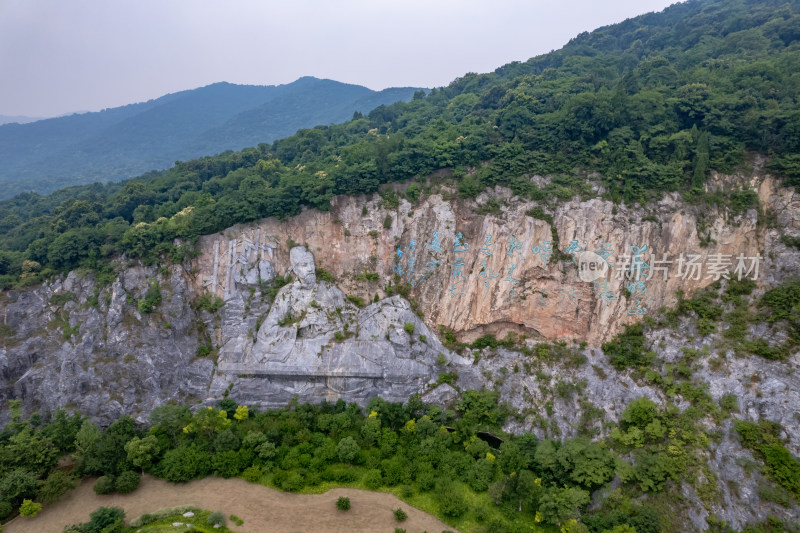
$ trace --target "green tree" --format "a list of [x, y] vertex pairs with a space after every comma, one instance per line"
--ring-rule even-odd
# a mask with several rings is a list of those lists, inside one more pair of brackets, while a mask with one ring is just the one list
[[481, 439], [476, 436], [473, 436], [464, 443], [466, 452], [477, 458], [485, 457], [487, 453], [491, 452], [491, 449], [487, 442]]
[[762, 449], [766, 464], [769, 468], [769, 472], [781, 486], [792, 492], [796, 497], [800, 497], [800, 460], [794, 456], [781, 444], [775, 443], [764, 445]]
[[476, 429], [501, 427], [508, 415], [507, 407], [499, 403], [499, 393], [486, 389], [483, 390], [468, 390], [463, 393], [461, 398], [457, 405], [456, 409], [460, 413], [465, 424]]
[[629, 367], [645, 367], [650, 364], [654, 353], [645, 348], [644, 325], [640, 323], [625, 327], [625, 331], [617, 335], [612, 341], [602, 344], [602, 350], [609, 358], [612, 365], [619, 370]]
[[160, 450], [157, 437], [150, 435], [143, 438], [135, 437], [129, 441], [124, 445], [124, 449], [127, 454], [128, 460], [135, 466], [139, 467], [142, 472], [150, 467], [154, 459], [158, 454]]
[[552, 487], [546, 491], [540, 498], [539, 503], [538, 513], [544, 521], [559, 526], [568, 519], [577, 517], [579, 508], [589, 503], [590, 499], [588, 492], [579, 488], [571, 487], [564, 488]]
[[336, 451], [339, 461], [350, 464], [355, 458], [360, 450], [357, 442], [352, 437], [348, 436], [340, 440], [336, 447]]
[[221, 431], [215, 436], [212, 445], [215, 452], [234, 451], [239, 449], [241, 443], [239, 437], [229, 428]]
[[415, 184], [411, 184], [406, 190], [406, 196], [411, 204], [417, 204], [419, 200], [420, 195], [420, 191], [419, 187]]
[[365, 474], [362, 480], [364, 484], [368, 489], [375, 490], [379, 488], [383, 485], [383, 480], [381, 472], [379, 469], [369, 469]]
[[245, 457], [237, 451], [231, 450], [221, 452], [217, 453], [212, 456], [212, 467], [215, 473], [221, 477], [228, 478], [238, 475], [246, 465]]
[[65, 453], [73, 450], [75, 445], [75, 437], [81, 426], [83, 419], [78, 413], [70, 417], [64, 409], [57, 409], [52, 422], [44, 429], [46, 435], [58, 449], [60, 453]]
[[455, 484], [449, 478], [441, 478], [436, 481], [435, 493], [439, 506], [440, 512], [446, 516], [456, 518], [462, 516], [468, 509], [468, 505], [463, 495]]
[[93, 486], [94, 492], [99, 495], [105, 495], [113, 493], [115, 490], [115, 478], [109, 475], [105, 475], [98, 478]]
[[3, 500], [11, 504], [12, 508], [20, 505], [23, 499], [34, 497], [39, 484], [37, 476], [29, 471], [24, 469], [16, 468], [4, 474], [0, 479], [0, 492]]
[[19, 510], [21, 516], [26, 517], [35, 517], [38, 512], [42, 510], [42, 506], [40, 503], [36, 503], [29, 499], [25, 499], [21, 505]]
[[159, 284], [157, 280], [152, 280], [148, 289], [145, 294], [145, 299], [138, 302], [138, 308], [141, 313], [148, 314], [152, 312], [162, 301], [162, 297]]
[[158, 434], [162, 432], [169, 437], [174, 446], [178, 442], [178, 438], [183, 432], [183, 428], [187, 426], [191, 420], [191, 413], [187, 406], [179, 405], [166, 404], [157, 407], [150, 412], [149, 419], [150, 423], [154, 426], [151, 430]]
[[38, 492], [38, 499], [46, 505], [55, 502], [62, 496], [77, 486], [78, 481], [75, 477], [60, 470], [53, 470], [41, 485]]
[[559, 465], [557, 450], [557, 446], [555, 442], [549, 439], [538, 442], [534, 455], [535, 461], [539, 468], [544, 471], [555, 472]]
[[410, 468], [411, 466], [404, 455], [399, 454], [381, 462], [381, 466], [383, 474], [384, 481], [386, 485], [393, 486], [408, 482], [410, 481]]
[[381, 424], [379, 419], [375, 415], [374, 417], [370, 416], [365, 420], [361, 430], [361, 435], [366, 446], [369, 447], [375, 444], [381, 436]]
[[140, 181], [132, 181], [126, 183], [122, 190], [116, 195], [110, 207], [113, 215], [124, 218], [130, 222], [132, 218], [133, 211], [139, 206], [147, 203], [152, 197], [153, 192], [147, 188], [146, 184]]
[[514, 442], [506, 441], [500, 445], [500, 454], [498, 463], [503, 473], [510, 475], [528, 467], [528, 457]]
[[709, 136], [707, 132], [701, 132], [698, 137], [692, 180], [692, 190], [698, 192], [702, 191], [708, 170], [709, 160]]
[[469, 468], [466, 475], [468, 484], [475, 492], [482, 492], [487, 490], [494, 477], [495, 469], [494, 464], [486, 459], [482, 458], [474, 462]]
[[639, 482], [642, 489], [646, 491], [657, 492], [664, 489], [666, 480], [671, 477], [677, 481], [680, 480], [681, 469], [675, 458], [663, 452], [655, 453], [641, 452], [635, 454], [636, 464], [634, 470], [634, 476]]
[[276, 447], [274, 443], [267, 441], [257, 446], [255, 449], [255, 451], [260, 459], [264, 460], [268, 460], [272, 459], [275, 455], [276, 451]]
[[230, 427], [231, 421], [228, 417], [228, 413], [224, 410], [217, 410], [211, 407], [204, 409], [200, 409], [193, 414], [191, 423], [182, 429], [184, 433], [197, 433], [207, 438], [211, 438], [214, 434], [222, 431]]
[[55, 237], [48, 247], [47, 256], [47, 261], [57, 268], [64, 269], [74, 268], [81, 260], [87, 256], [89, 251], [94, 245], [90, 239], [89, 231], [85, 228], [79, 229], [70, 229], [63, 233]]
[[531, 471], [526, 469], [519, 472], [515, 478], [514, 483], [514, 494], [517, 499], [517, 507], [518, 512], [522, 512], [523, 508], [523, 504], [530, 506], [531, 509], [536, 509], [538, 505], [539, 499], [543, 491], [540, 484]]
[[95, 424], [88, 419], [85, 419], [75, 436], [74, 446], [76, 451], [76, 455], [81, 461], [85, 457], [87, 453], [95, 444], [100, 439], [101, 433]]
[[13, 459], [12, 464], [42, 474], [46, 473], [56, 465], [58, 457], [58, 450], [49, 438], [45, 437], [41, 431], [26, 427], [9, 438], [6, 450]]
[[267, 437], [265, 436], [263, 432], [257, 431], [250, 431], [242, 440], [242, 449], [255, 449], [259, 446], [267, 441]]
[[579, 438], [564, 442], [555, 455], [562, 469], [569, 474], [570, 479], [586, 488], [591, 489], [601, 486], [611, 479], [614, 473], [614, 458], [610, 451], [604, 448], [599, 444], [584, 438]]
[[132, 492], [138, 488], [141, 478], [140, 474], [134, 471], [130, 470], [121, 473], [116, 479], [114, 483], [115, 491], [121, 494], [126, 494]]
[[340, 497], [337, 499], [336, 506], [338, 510], [340, 510], [345, 511], [350, 509], [351, 505], [350, 498], [346, 497]]
[[625, 424], [629, 426], [635, 426], [641, 429], [645, 428], [654, 419], [657, 414], [657, 406], [653, 401], [646, 397], [640, 397], [630, 402], [622, 414], [620, 419]]
[[90, 522], [83, 524], [82, 530], [86, 533], [122, 533], [124, 530], [124, 520], [125, 514], [123, 509], [116, 507], [101, 507], [90, 514]]
[[167, 451], [159, 464], [159, 472], [162, 477], [168, 481], [173, 482], [185, 482], [195, 478], [207, 475], [211, 470], [210, 456], [204, 451], [195, 446], [189, 446], [187, 447], [181, 447]]
[[137, 435], [136, 423], [129, 415], [124, 415], [109, 426], [100, 436], [86, 451], [83, 455], [83, 472], [90, 474], [110, 474], [116, 476], [119, 472], [130, 469], [130, 464], [127, 459], [127, 454], [124, 448], [125, 444]]

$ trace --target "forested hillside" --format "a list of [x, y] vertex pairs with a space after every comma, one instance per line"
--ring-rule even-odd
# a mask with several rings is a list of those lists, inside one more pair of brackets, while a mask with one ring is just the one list
[[[468, 74], [429, 94], [417, 93], [412, 101], [383, 106], [343, 124], [301, 130], [293, 136], [240, 151], [183, 162], [165, 172], [152, 173], [119, 185], [93, 185], [60, 191], [52, 195], [23, 194], [0, 204], [0, 270], [7, 284], [22, 274], [25, 259], [28, 270], [72, 268], [89, 259], [91, 264], [124, 252], [131, 257], [162, 253], [174, 238], [190, 239], [238, 223], [269, 216], [288, 217], [298, 213], [302, 205], [325, 210], [334, 194], [374, 193], [381, 184], [448, 168], [453, 169], [463, 196], [473, 196], [487, 186], [506, 185], [525, 198], [565, 198], [581, 190], [587, 174], [597, 172], [611, 199], [639, 203], [670, 190], [698, 197], [709, 170], [729, 171], [745, 163], [748, 150], [771, 156], [770, 168], [792, 184], [800, 184], [800, 111], [797, 104], [800, 87], [800, 1], [695, 0], [578, 36], [562, 49], [524, 62], [508, 64], [487, 75]], [[552, 174], [556, 178], [548, 190], [539, 190], [525, 175]], [[727, 200], [746, 206], [752, 200], [751, 193], [733, 191]], [[276, 113], [267, 104], [259, 112]]]
[[79, 114], [39, 121], [31, 124], [10, 124], [0, 127], [0, 197], [7, 198], [17, 192], [33, 190], [42, 193], [68, 185], [129, 178], [150, 170], [169, 168], [176, 161], [272, 141], [292, 134], [300, 128], [345, 121], [356, 111], [367, 112], [377, 106], [410, 99], [416, 88], [392, 88], [377, 92], [361, 86], [305, 76], [289, 84], [274, 86], [250, 86], [219, 83], [196, 89], [167, 95], [151, 101], [90, 113]]
[[[89, 476], [98, 495], [137, 491], [143, 472], [178, 484], [206, 476], [237, 477], [288, 492], [319, 493], [333, 487], [388, 491], [463, 532], [655, 533], [685, 531], [768, 533], [797, 532], [800, 518], [800, 353], [800, 109], [800, 0], [693, 0], [578, 36], [558, 51], [460, 78], [432, 91], [397, 89], [377, 93], [341, 83], [319, 93], [312, 78], [189, 137], [175, 130], [176, 141], [208, 153], [213, 139], [238, 139], [253, 146], [190, 160], [124, 182], [73, 186], [45, 195], [27, 192], [0, 202], [0, 422], [0, 519], [36, 528], [36, 512], [58, 514], [57, 500]], [[163, 105], [150, 102], [100, 113], [104, 132], [123, 124], [143, 142], [167, 139], [171, 129], [147, 125]], [[130, 532], [119, 511], [104, 509], [66, 532]], [[587, 280], [567, 243], [579, 241], [617, 271]], [[285, 133], [259, 124], [321, 121], [318, 108], [343, 121]], [[658, 274], [648, 289], [631, 264], [644, 252]], [[173, 94], [164, 103], [176, 117], [192, 115], [193, 104]], [[756, 273], [726, 270], [721, 258], [750, 259]], [[708, 260], [693, 279], [680, 265], [691, 255]], [[70, 118], [89, 138], [103, 136], [84, 115]], [[110, 136], [97, 157], [131, 147]]]

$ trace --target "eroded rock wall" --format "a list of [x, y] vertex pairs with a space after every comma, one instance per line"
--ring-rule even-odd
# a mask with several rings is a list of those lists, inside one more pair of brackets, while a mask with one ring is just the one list
[[[376, 294], [383, 296], [395, 276], [412, 285], [411, 295], [422, 309], [427, 324], [434, 328], [442, 325], [454, 330], [468, 342], [487, 332], [502, 335], [510, 331], [556, 340], [579, 340], [597, 346], [617, 334], [623, 327], [676, 302], [676, 290], [689, 295], [724, 275], [751, 279], [780, 278], [785, 271], [794, 272], [797, 254], [780, 247], [779, 234], [800, 232], [800, 204], [793, 191], [780, 188], [771, 177], [715, 177], [709, 187], [743, 185], [758, 191], [761, 211], [773, 213], [777, 225], [769, 226], [754, 208], [731, 217], [728, 207], [690, 206], [674, 193], [643, 209], [621, 206], [599, 199], [567, 201], [551, 211], [547, 207], [513, 198], [508, 190], [482, 194], [476, 201], [446, 200], [436, 193], [414, 207], [403, 199], [397, 209], [386, 209], [379, 198], [337, 197], [329, 212], [307, 211], [288, 221], [269, 219], [201, 238], [194, 290], [213, 290], [224, 299], [235, 292], [236, 279], [253, 278], [267, 259], [270, 271], [285, 273], [289, 265], [288, 250], [291, 243], [305, 244], [317, 257], [317, 265], [333, 274], [338, 285], [349, 294], [372, 300]], [[607, 270], [595, 279], [585, 270], [581, 249]], [[624, 270], [640, 260], [647, 264], [639, 284], [625, 277]], [[558, 246], [568, 260], [547, 260], [546, 247], [555, 248], [554, 232], [558, 237]], [[555, 229], [546, 222], [527, 215], [533, 207], [552, 215]], [[493, 214], [476, 214], [492, 202], [495, 207]], [[692, 269], [689, 260], [700, 266], [699, 272]], [[388, 216], [392, 226], [383, 227]]]
[[[190, 265], [162, 269], [122, 263], [115, 283], [102, 287], [88, 274], [73, 273], [38, 287], [5, 293], [0, 300], [0, 320], [14, 332], [0, 340], [0, 400], [20, 398], [27, 413], [66, 407], [106, 423], [127, 412], [143, 420], [153, 407], [167, 402], [212, 403], [226, 393], [245, 404], [266, 407], [299, 401], [344, 400], [364, 403], [376, 395], [399, 402], [419, 391], [431, 401], [453, 402], [459, 391], [447, 385], [435, 386], [440, 372], [454, 372], [460, 388], [494, 388], [522, 414], [508, 425], [508, 431], [533, 431], [543, 438], [606, 434], [630, 400], [645, 395], [660, 404], [668, 401], [662, 389], [612, 367], [598, 346], [626, 325], [674, 304], [678, 289], [689, 295], [715, 281], [706, 268], [715, 256], [761, 257], [755, 295], [800, 272], [800, 251], [783, 243], [782, 236], [800, 237], [800, 202], [795, 191], [779, 187], [774, 179], [757, 173], [752, 176], [714, 176], [708, 187], [747, 186], [758, 192], [759, 206], [732, 217], [726, 207], [692, 206], [673, 194], [652, 205], [633, 209], [599, 199], [573, 200], [552, 208], [512, 198], [508, 191], [496, 190], [473, 201], [453, 200], [446, 186], [414, 207], [403, 199], [397, 209], [386, 209], [377, 198], [336, 198], [329, 212], [307, 211], [288, 221], [269, 219], [200, 238], [200, 256]], [[741, 419], [769, 419], [783, 424], [789, 450], [800, 454], [798, 353], [780, 362], [716, 351], [713, 337], [698, 334], [689, 320], [676, 328], [651, 330], [646, 341], [663, 364], [675, 364], [685, 347], [700, 352], [694, 377], [710, 384], [709, 393], [715, 401], [728, 392], [738, 397]], [[721, 437], [708, 448], [708, 463], [718, 476], [719, 499], [707, 508], [697, 503], [691, 485], [684, 486], [693, 528], [702, 529], [710, 511], [735, 527], [773, 514], [797, 520], [798, 508], [782, 509], [758, 497], [762, 474], [747, 467], [748, 452], [737, 442], [729, 421], [715, 429]], [[437, 338], [439, 325], [452, 329], [466, 342], [485, 334], [524, 333], [530, 348], [556, 339], [569, 341], [561, 360], [545, 361], [499, 348], [450, 353]], [[644, 259], [655, 272], [656, 259], [672, 260], [666, 281], [659, 270], [645, 281], [644, 292], [616, 272], [624, 257], [648, 245]], [[562, 253], [575, 241], [602, 270], [602, 277], [579, 269], [571, 254], [559, 261], [546, 261], [541, 252], [556, 234]], [[677, 276], [677, 259], [695, 254], [704, 268], [697, 280]], [[141, 311], [138, 304], [156, 281], [163, 299], [150, 314]], [[409, 284], [412, 303], [400, 296], [386, 297], [389, 284], [397, 291], [396, 275]], [[292, 281], [270, 295], [271, 279], [292, 272]], [[754, 336], [779, 344], [785, 340], [761, 325]], [[197, 306], [203, 294], [215, 294], [225, 304], [215, 310], [216, 304]], [[551, 214], [554, 225], [526, 214], [539, 207], [538, 217]]]

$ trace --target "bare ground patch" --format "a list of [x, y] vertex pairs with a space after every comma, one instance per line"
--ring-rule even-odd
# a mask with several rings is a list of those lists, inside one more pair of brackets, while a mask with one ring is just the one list
[[[392, 494], [342, 488], [331, 490], [323, 494], [313, 495], [286, 493], [236, 478], [226, 479], [211, 477], [182, 484], [173, 484], [145, 475], [139, 488], [132, 494], [97, 496], [92, 489], [94, 479], [84, 480], [79, 487], [54, 504], [48, 506], [35, 518], [18, 518], [2, 526], [5, 533], [60, 533], [66, 525], [88, 521], [90, 513], [101, 506], [115, 506], [123, 508], [129, 521], [143, 514], [167, 507], [190, 505], [211, 510], [220, 510], [226, 515], [235, 514], [244, 520], [244, 524], [238, 527], [229, 522], [229, 528], [242, 533], [393, 532], [395, 527], [406, 529], [408, 533], [439, 533], [452, 528], [430, 515], [410, 506]], [[335, 502], [340, 495], [350, 497], [352, 508], [344, 513], [336, 509]], [[392, 510], [403, 507], [409, 518], [400, 524], [393, 519]]]

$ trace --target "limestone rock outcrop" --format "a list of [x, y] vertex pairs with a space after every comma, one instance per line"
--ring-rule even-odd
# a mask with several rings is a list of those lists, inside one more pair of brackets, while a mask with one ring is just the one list
[[280, 290], [254, 336], [241, 331], [227, 339], [220, 349], [217, 372], [211, 390], [225, 390], [230, 384], [240, 399], [252, 405], [269, 406], [284, 405], [295, 396], [304, 401], [335, 400], [339, 398], [364, 403], [379, 392], [385, 399], [404, 401], [413, 394], [422, 392], [448, 362], [462, 362], [461, 357], [446, 350], [436, 336], [411, 308], [407, 301], [399, 297], [388, 298], [361, 308], [349, 300], [340, 289], [331, 283], [316, 280], [314, 258], [304, 247], [295, 247], [290, 250], [291, 270], [299, 278]]
[[[691, 206], [674, 194], [645, 207], [616, 206], [600, 198], [569, 200], [554, 208], [520, 200], [501, 188], [468, 201], [454, 199], [453, 190], [431, 183], [423, 202], [389, 208], [378, 198], [335, 198], [329, 212], [307, 211], [289, 220], [266, 219], [199, 239], [200, 255], [189, 264], [158, 269], [120, 259], [116, 281], [101, 286], [90, 274], [73, 272], [39, 286], [0, 294], [0, 402], [19, 397], [26, 415], [38, 410], [46, 415], [60, 407], [81, 412], [104, 424], [127, 412], [142, 421], [155, 406], [171, 401], [207, 406], [225, 395], [250, 406], [271, 407], [298, 401], [351, 400], [363, 404], [375, 396], [402, 402], [417, 392], [432, 402], [453, 405], [464, 388], [493, 388], [521, 414], [510, 421], [507, 431], [533, 431], [541, 437], [568, 437], [583, 432], [604, 436], [632, 398], [646, 396], [658, 403], [666, 401], [663, 390], [611, 365], [599, 345], [628, 325], [675, 303], [678, 289], [689, 295], [715, 281], [709, 265], [722, 258], [732, 261], [721, 274], [735, 276], [736, 257], [759, 258], [755, 295], [800, 273], [800, 251], [787, 237], [800, 238], [800, 196], [758, 170], [750, 176], [714, 176], [709, 188], [745, 187], [758, 193], [758, 206], [734, 214], [725, 207]], [[714, 336], [700, 335], [687, 323], [675, 328], [651, 329], [645, 342], [662, 363], [675, 364], [685, 347], [699, 352], [693, 376], [710, 384], [708, 392], [715, 401], [730, 392], [739, 400], [739, 418], [774, 420], [784, 426], [787, 449], [799, 454], [800, 354], [792, 352], [785, 361], [770, 361], [754, 356], [740, 357], [714, 348]], [[773, 513], [797, 521], [798, 509], [781, 510], [757, 496], [762, 474], [745, 469], [735, 457], [748, 457], [726, 422], [715, 428], [721, 437], [708, 448], [708, 463], [719, 478], [720, 500], [709, 509], [735, 528]], [[440, 326], [468, 343], [485, 334], [525, 333], [532, 354], [541, 343], [565, 342], [557, 361], [497, 348], [451, 352], [438, 340]], [[655, 275], [646, 277], [644, 290], [618, 273], [639, 251]], [[678, 260], [694, 255], [704, 268], [698, 277], [677, 275]], [[752, 324], [753, 336], [777, 345], [786, 340], [762, 324]], [[138, 305], [156, 283], [163, 300], [150, 314]], [[696, 529], [702, 528], [710, 511], [698, 503], [689, 515]], [[457, 377], [456, 387], [438, 382], [444, 371]], [[688, 501], [696, 500], [690, 486], [682, 487]], [[657, 266], [673, 269], [664, 280]], [[0, 408], [0, 423], [8, 418], [8, 411]]]
[[[596, 346], [617, 334], [625, 326], [675, 304], [677, 290], [688, 295], [724, 276], [774, 280], [796, 269], [787, 266], [800, 255], [780, 244], [780, 234], [800, 235], [800, 201], [793, 190], [781, 188], [772, 177], [756, 173], [751, 176], [715, 176], [709, 188], [745, 187], [757, 192], [762, 213], [772, 213], [777, 223], [767, 225], [754, 208], [732, 215], [726, 206], [689, 206], [676, 192], [644, 208], [619, 205], [599, 198], [563, 202], [554, 209], [515, 198], [506, 189], [480, 195], [476, 202], [450, 199], [453, 193], [444, 189], [416, 206], [402, 199], [397, 209], [387, 209], [380, 199], [336, 197], [329, 212], [307, 211], [285, 222], [271, 218], [201, 238], [195, 287], [199, 292], [205, 279], [214, 278], [219, 297], [231, 294], [222, 275], [213, 276], [214, 264], [220, 263], [219, 271], [242, 268], [242, 259], [256, 249], [268, 250], [276, 272], [287, 272], [290, 260], [286, 242], [304, 242], [317, 258], [318, 266], [331, 273], [346, 292], [370, 300], [377, 294], [384, 297], [389, 283], [407, 283], [429, 326], [454, 329], [461, 340], [470, 341], [488, 332], [503, 336], [509, 331], [554, 340], [580, 340]], [[605, 270], [601, 276], [586, 276], [581, 253], [593, 256]], [[640, 282], [626, 278], [625, 270], [638, 261], [645, 263]], [[388, 215], [393, 224], [387, 229], [382, 224]], [[490, 214], [477, 214], [489, 205], [493, 206]], [[764, 252], [779, 249], [779, 255]]]

